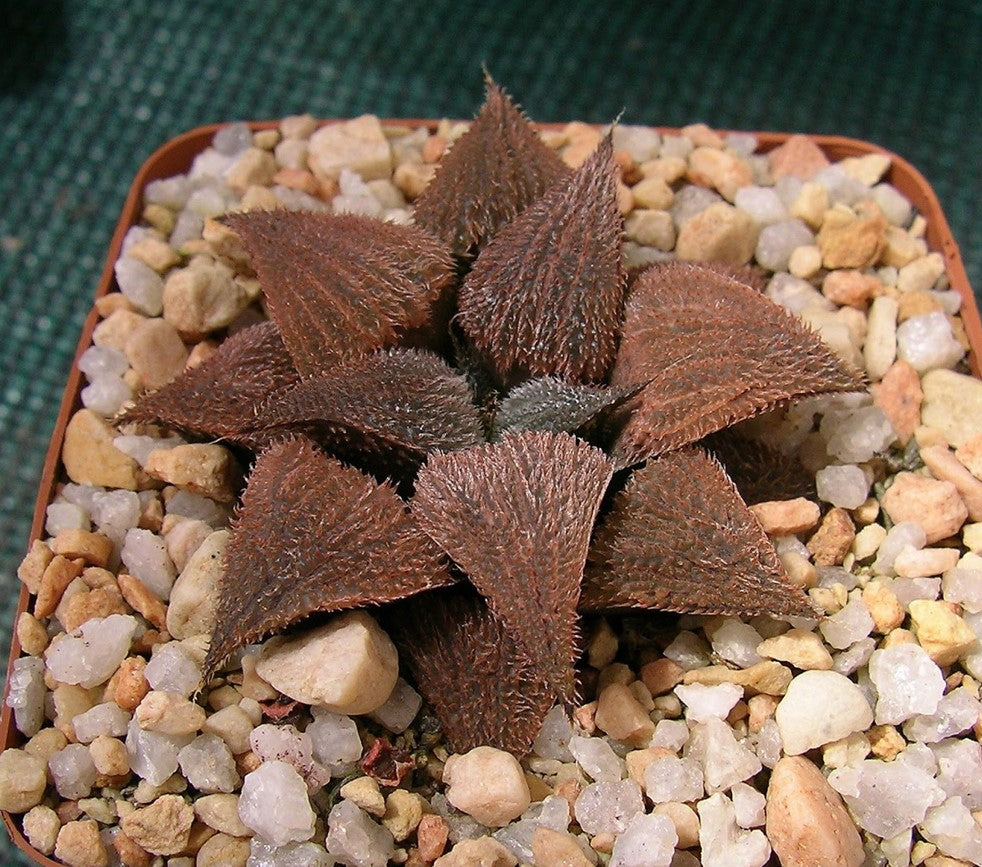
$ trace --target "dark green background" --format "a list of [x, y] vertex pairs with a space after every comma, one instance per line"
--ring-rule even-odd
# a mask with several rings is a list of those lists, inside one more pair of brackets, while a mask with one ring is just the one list
[[484, 63], [536, 120], [608, 121], [623, 111], [624, 123], [678, 125], [701, 120], [718, 127], [839, 133], [876, 142], [910, 159], [933, 184], [955, 232], [975, 288], [982, 287], [982, 234], [979, 223], [982, 80], [982, 3], [965, 0], [881, 0], [877, 2], [572, 2], [301, 2], [278, 3], [249, 0], [40, 2], [0, 0], [0, 365], [0, 633], [4, 656], [17, 592], [15, 566], [24, 552], [41, 464], [82, 320], [87, 312], [119, 208], [136, 169], [157, 145], [192, 126], [221, 120], [273, 118], [306, 111], [325, 117], [373, 112], [385, 116], [469, 117], [482, 99], [480, 67]]

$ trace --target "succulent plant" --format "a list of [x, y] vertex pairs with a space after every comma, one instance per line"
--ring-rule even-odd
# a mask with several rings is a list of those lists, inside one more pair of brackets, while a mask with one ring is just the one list
[[752, 271], [674, 260], [629, 275], [622, 263], [617, 174], [610, 134], [576, 172], [566, 167], [502, 90], [488, 79], [486, 102], [466, 133], [452, 146], [416, 206], [414, 225], [394, 225], [366, 217], [273, 211], [229, 214], [224, 223], [241, 238], [262, 286], [270, 320], [229, 336], [206, 362], [138, 401], [126, 417], [241, 446], [256, 456], [235, 519], [205, 673], [209, 678], [235, 650], [321, 613], [378, 605], [417, 685], [435, 710], [456, 750], [487, 744], [525, 753], [550, 707], [573, 700], [581, 613], [629, 609], [774, 616], [811, 614], [806, 595], [784, 575], [779, 559], [739, 492], [761, 499], [801, 482], [786, 458], [733, 438], [732, 424], [801, 396], [860, 388], [862, 380], [795, 319], [765, 297]]

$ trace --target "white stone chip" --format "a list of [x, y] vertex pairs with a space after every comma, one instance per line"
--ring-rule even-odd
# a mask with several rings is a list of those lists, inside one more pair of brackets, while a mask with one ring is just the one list
[[310, 737], [314, 757], [318, 763], [331, 770], [333, 776], [340, 776], [360, 758], [362, 753], [362, 745], [355, 722], [350, 717], [333, 713], [322, 708], [313, 707], [313, 722], [308, 725], [304, 733]]
[[39, 657], [28, 656], [15, 659], [7, 683], [8, 691], [5, 701], [6, 705], [14, 710], [16, 729], [29, 738], [35, 735], [41, 728], [44, 722], [44, 708], [45, 698], [48, 692], [44, 682], [44, 660]]
[[602, 833], [623, 834], [634, 815], [645, 812], [640, 785], [632, 780], [622, 780], [615, 782], [601, 782], [589, 784], [581, 791], [574, 804], [574, 815], [582, 830], [591, 836]]
[[137, 312], [153, 317], [161, 314], [163, 307], [163, 281], [160, 275], [145, 263], [135, 258], [123, 256], [114, 264], [114, 272], [120, 292], [130, 301]]
[[326, 839], [326, 848], [329, 853], [343, 864], [358, 865], [362, 867], [385, 867], [395, 852], [394, 840], [390, 832], [372, 820], [370, 816], [350, 801], [342, 800], [332, 808], [328, 817], [328, 831]]
[[931, 744], [962, 733], [973, 727], [979, 719], [982, 712], [982, 704], [966, 687], [959, 687], [943, 696], [934, 714], [912, 716], [904, 723], [903, 730], [908, 740]]
[[97, 772], [88, 748], [80, 744], [69, 744], [49, 758], [48, 767], [58, 794], [66, 800], [72, 800], [88, 796], [97, 779]]
[[865, 501], [868, 495], [870, 484], [863, 470], [855, 464], [845, 464], [843, 465], [831, 465], [819, 470], [815, 478], [818, 498], [834, 506], [849, 509], [855, 509]]
[[169, 777], [177, 771], [179, 765], [178, 756], [181, 749], [193, 740], [193, 735], [168, 735], [142, 729], [134, 718], [129, 724], [125, 743], [132, 771], [152, 786], [159, 786]]
[[730, 617], [725, 619], [712, 633], [711, 640], [713, 651], [722, 659], [733, 663], [741, 668], [747, 668], [762, 661], [761, 657], [756, 653], [756, 648], [762, 640], [762, 636], [749, 624], [745, 623], [737, 618]]
[[635, 815], [615, 841], [609, 865], [613, 867], [636, 867], [641, 864], [647, 867], [668, 867], [672, 864], [678, 837], [674, 824], [668, 816], [651, 814], [646, 814], [642, 812]]
[[694, 683], [695, 684], [675, 686], [674, 692], [686, 706], [686, 717], [689, 721], [699, 723], [705, 722], [712, 717], [724, 719], [743, 696], [743, 688], [737, 684], [729, 683], [710, 685]]
[[894, 575], [894, 566], [897, 555], [908, 546], [918, 549], [923, 548], [926, 543], [926, 534], [923, 527], [919, 523], [912, 521], [906, 521], [893, 524], [879, 548], [873, 564], [874, 572], [881, 575]]
[[533, 752], [541, 758], [567, 762], [572, 761], [573, 757], [569, 750], [568, 745], [573, 733], [571, 720], [563, 705], [555, 705], [546, 715], [532, 745]]
[[715, 718], [709, 718], [706, 723], [694, 725], [686, 754], [702, 763], [706, 792], [711, 793], [725, 791], [736, 783], [748, 779], [763, 768], [760, 759], [746, 746], [737, 740], [732, 729], [725, 721]]
[[100, 736], [123, 737], [127, 732], [130, 719], [130, 714], [123, 710], [114, 702], [110, 701], [96, 705], [89, 710], [75, 716], [72, 720], [72, 725], [78, 742], [88, 744]]
[[162, 645], [155, 646], [152, 656], [146, 667], [144, 674], [151, 688], [176, 693], [187, 699], [201, 684], [201, 668], [179, 641], [173, 641]]
[[654, 804], [669, 802], [695, 802], [704, 796], [704, 781], [702, 768], [699, 762], [691, 757], [680, 758], [673, 756], [663, 756], [654, 760], [645, 768], [644, 775], [645, 793]]
[[765, 795], [749, 784], [741, 782], [734, 785], [730, 792], [734, 808], [736, 821], [739, 826], [748, 829], [764, 825], [765, 817], [766, 800]]
[[982, 864], [982, 829], [973, 817], [972, 813], [959, 797], [951, 797], [942, 804], [929, 810], [923, 821], [918, 825], [921, 835], [927, 840], [937, 846], [940, 852], [952, 858], [961, 859], [973, 864]]
[[930, 747], [938, 768], [936, 780], [947, 796], [959, 796], [970, 810], [982, 809], [982, 746], [977, 741], [967, 738], [949, 738]]
[[305, 782], [291, 765], [280, 761], [269, 761], [245, 776], [238, 803], [238, 813], [242, 822], [269, 843], [279, 846], [292, 842], [301, 842], [311, 839], [315, 830], [315, 814], [310, 805]]
[[944, 691], [944, 678], [941, 671], [923, 648], [916, 644], [906, 643], [875, 651], [869, 660], [869, 676], [878, 693], [875, 720], [877, 724], [899, 724], [916, 715], [932, 715], [936, 712]]
[[422, 698], [411, 685], [400, 677], [386, 702], [370, 714], [371, 718], [391, 732], [400, 733], [407, 729], [415, 718], [422, 705]]
[[819, 624], [819, 628], [827, 643], [832, 647], [840, 650], [845, 649], [868, 636], [873, 630], [874, 622], [864, 601], [861, 596], [857, 596], [836, 613], [823, 619]]
[[250, 850], [246, 867], [332, 867], [337, 863], [324, 847], [310, 841], [299, 843], [289, 843], [283, 846], [275, 846], [257, 837], [251, 837]]
[[137, 628], [137, 621], [133, 616], [114, 614], [104, 618], [92, 618], [72, 633], [54, 639], [45, 652], [46, 665], [50, 673], [57, 681], [67, 684], [77, 684], [87, 689], [104, 683], [116, 670], [128, 654], [133, 636]]
[[897, 327], [897, 353], [899, 358], [908, 362], [920, 375], [935, 369], [952, 369], [965, 354], [965, 350], [952, 333], [951, 326], [945, 313], [938, 311], [911, 317]]
[[724, 794], [717, 793], [696, 805], [700, 821], [699, 839], [701, 850], [701, 864], [705, 867], [763, 867], [770, 857], [771, 849], [766, 837], [761, 830], [744, 831], [737, 824], [733, 804]]
[[165, 540], [148, 529], [135, 528], [127, 530], [120, 556], [123, 563], [131, 574], [142, 582], [148, 590], [162, 600], [167, 600], [172, 586], [176, 578], [176, 569], [167, 552]]
[[843, 796], [861, 828], [881, 837], [894, 837], [922, 821], [930, 807], [939, 805], [945, 798], [945, 793], [937, 786], [930, 773], [912, 763], [898, 760], [891, 762], [868, 760], [832, 771], [828, 778], [830, 785]]
[[623, 760], [615, 754], [609, 743], [601, 738], [574, 735], [568, 742], [568, 750], [585, 773], [594, 780], [598, 782], [611, 782], [620, 780], [624, 777], [625, 768]]
[[194, 788], [203, 793], [233, 793], [240, 782], [234, 757], [225, 742], [218, 736], [211, 734], [201, 734], [178, 752], [178, 761], [183, 775]]
[[843, 463], [861, 463], [867, 461], [887, 449], [896, 438], [896, 434], [890, 421], [878, 406], [866, 406], [852, 409], [830, 411], [824, 416], [820, 425], [820, 433], [826, 441], [827, 453]]
[[864, 731], [873, 723], [873, 712], [862, 690], [846, 677], [834, 671], [813, 670], [801, 673], [792, 680], [785, 695], [777, 706], [775, 716], [786, 755], [798, 755], [825, 744], [842, 739], [854, 732]]
[[74, 504], [66, 502], [56, 502], [47, 506], [46, 511], [45, 532], [52, 537], [65, 530], [72, 530], [76, 529], [88, 531], [91, 525], [89, 515], [80, 507]]

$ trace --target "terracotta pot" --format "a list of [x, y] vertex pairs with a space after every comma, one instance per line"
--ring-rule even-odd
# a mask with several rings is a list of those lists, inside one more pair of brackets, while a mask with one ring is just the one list
[[[926, 239], [930, 250], [943, 254], [950, 284], [962, 297], [961, 317], [971, 345], [969, 364], [974, 375], [980, 377], [980, 352], [982, 348], [982, 322], [959, 252], [937, 198], [924, 176], [906, 160], [872, 143], [852, 138], [813, 134], [812, 139], [832, 161], [875, 153], [888, 154], [892, 163], [884, 179], [896, 187], [927, 220]], [[206, 147], [223, 124], [212, 124], [191, 130], [169, 141], [153, 153], [139, 170], [130, 188], [108, 250], [95, 299], [115, 290], [114, 269], [126, 231], [139, 222], [142, 209], [142, 193], [148, 182], [188, 171], [194, 157]], [[60, 456], [66, 426], [73, 413], [80, 407], [81, 373], [73, 362], [45, 460], [35, 505], [30, 540], [42, 538], [46, 511], [62, 476]], [[34, 849], [24, 837], [18, 821], [7, 812], [3, 812], [3, 820], [14, 843], [30, 858], [39, 864], [57, 867], [58, 863]], [[0, 744], [5, 748], [19, 745], [24, 740], [13, 724], [12, 710], [4, 705], [0, 714]], [[92, 333], [99, 319], [94, 308], [85, 320], [74, 360], [90, 346]], [[785, 142], [790, 134], [777, 132], [757, 132], [758, 152], [766, 152]], [[436, 122], [431, 120], [399, 119], [390, 122], [406, 126], [435, 128]], [[22, 653], [14, 633], [7, 673], [8, 679], [13, 663]], [[21, 586], [17, 616], [28, 610], [29, 593]], [[253, 130], [276, 128], [278, 121], [251, 123]], [[564, 124], [538, 124], [542, 129], [561, 129]], [[660, 133], [679, 133], [677, 129], [658, 127]]]

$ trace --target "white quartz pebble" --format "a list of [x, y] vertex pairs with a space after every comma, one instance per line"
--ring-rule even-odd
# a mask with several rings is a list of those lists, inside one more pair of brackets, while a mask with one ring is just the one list
[[88, 796], [97, 779], [97, 772], [88, 748], [80, 744], [69, 744], [48, 759], [48, 767], [59, 795], [65, 799], [76, 799]]
[[623, 780], [616, 782], [602, 782], [589, 784], [581, 791], [574, 804], [574, 814], [582, 830], [591, 835], [606, 833], [618, 834], [623, 832], [633, 817], [644, 811], [641, 788], [634, 780]]
[[950, 324], [945, 313], [938, 311], [911, 317], [897, 327], [897, 353], [899, 358], [909, 363], [920, 375], [939, 368], [952, 369], [965, 354], [965, 349], [953, 335]]
[[747, 668], [762, 661], [761, 657], [756, 652], [756, 648], [762, 640], [762, 636], [750, 625], [737, 618], [730, 617], [725, 619], [711, 634], [711, 642], [713, 650], [719, 657], [742, 668]]
[[924, 743], [934, 743], [969, 730], [978, 721], [982, 712], [982, 704], [967, 688], [959, 687], [943, 696], [933, 714], [911, 716], [904, 724], [903, 731], [908, 740]]
[[567, 762], [572, 760], [572, 755], [567, 747], [572, 736], [572, 724], [568, 714], [562, 705], [557, 704], [546, 714], [539, 731], [532, 745], [533, 752], [541, 758]]
[[713, 793], [726, 790], [736, 783], [748, 779], [761, 770], [762, 764], [759, 758], [744, 744], [738, 741], [729, 725], [723, 720], [711, 717], [703, 724], [694, 724], [686, 755], [699, 761], [702, 765], [706, 792]]
[[705, 867], [763, 867], [770, 857], [771, 849], [766, 837], [761, 830], [746, 831], [738, 827], [732, 802], [723, 793], [717, 793], [697, 805], [700, 822], [699, 839], [701, 850], [701, 864]]
[[7, 684], [8, 688], [5, 704], [13, 709], [16, 727], [24, 736], [31, 737], [39, 731], [44, 721], [44, 706], [47, 689], [44, 682], [44, 661], [38, 657], [27, 656], [16, 659], [13, 664]]
[[775, 711], [775, 719], [781, 734], [785, 755], [796, 755], [845, 737], [852, 733], [866, 730], [873, 723], [873, 712], [866, 697], [857, 685], [844, 676], [834, 671], [811, 670], [803, 672], [793, 679]]
[[268, 842], [278, 846], [293, 842], [301, 842], [311, 839], [315, 830], [315, 814], [310, 804], [306, 784], [293, 766], [281, 761], [269, 761], [245, 776], [238, 803], [238, 814], [243, 823]]
[[178, 752], [178, 761], [183, 775], [194, 788], [203, 793], [233, 793], [240, 782], [234, 757], [225, 742], [214, 734], [201, 734]]
[[126, 734], [130, 719], [130, 714], [123, 710], [114, 702], [110, 701], [96, 705], [89, 710], [75, 716], [72, 720], [72, 725], [77, 739], [80, 743], [87, 744], [101, 736], [121, 737]]
[[918, 714], [932, 714], [936, 712], [944, 691], [944, 678], [941, 671], [923, 648], [916, 644], [906, 643], [874, 651], [869, 662], [869, 676], [877, 691], [876, 715], [875, 720], [877, 724], [898, 724]]
[[46, 513], [45, 532], [52, 537], [65, 530], [70, 530], [74, 529], [89, 530], [91, 526], [89, 516], [85, 510], [74, 504], [67, 502], [56, 502], [47, 506]]
[[836, 613], [825, 618], [819, 623], [819, 628], [827, 643], [833, 648], [842, 650], [867, 637], [873, 630], [874, 622], [862, 597], [857, 596]]
[[831, 465], [817, 471], [815, 480], [819, 499], [834, 506], [846, 509], [855, 509], [865, 501], [868, 495], [870, 484], [863, 470], [855, 464]]
[[667, 815], [646, 814], [642, 812], [635, 815], [615, 841], [609, 865], [613, 867], [636, 867], [641, 864], [647, 867], [669, 867], [672, 863], [678, 838], [674, 823]]
[[725, 718], [736, 704], [743, 696], [743, 688], [737, 684], [726, 683], [711, 685], [695, 684], [675, 686], [674, 692], [686, 706], [686, 717], [689, 721], [701, 723], [712, 717]]
[[105, 618], [92, 618], [71, 634], [65, 634], [53, 640], [45, 652], [46, 665], [53, 677], [61, 683], [77, 684], [87, 689], [103, 683], [113, 674], [128, 654], [133, 636], [137, 627], [137, 619], [128, 615], [113, 614]]
[[153, 654], [144, 671], [145, 676], [152, 689], [177, 693], [185, 698], [189, 696], [201, 685], [201, 668], [179, 641], [173, 641], [165, 644], [155, 646]]
[[407, 729], [415, 718], [422, 705], [422, 698], [411, 685], [403, 679], [399, 678], [388, 699], [378, 708], [370, 714], [371, 718], [391, 732], [400, 733]]
[[165, 540], [148, 529], [133, 528], [126, 532], [121, 553], [122, 562], [133, 576], [139, 579], [154, 595], [163, 600], [169, 597], [170, 590], [176, 578], [176, 570], [167, 552]]
[[620, 780], [624, 775], [624, 761], [616, 755], [610, 745], [603, 738], [585, 737], [574, 735], [568, 743], [568, 749], [578, 764], [589, 777], [598, 782]]
[[653, 803], [697, 801], [704, 795], [703, 773], [701, 765], [691, 757], [662, 756], [654, 760], [645, 768], [644, 775], [645, 793]]
[[313, 712], [313, 722], [308, 725], [305, 734], [310, 737], [313, 755], [317, 762], [329, 769], [337, 776], [359, 759], [362, 753], [362, 745], [355, 722], [350, 717], [314, 707]]
[[328, 817], [328, 831], [326, 839], [327, 851], [342, 864], [357, 865], [361, 867], [386, 867], [395, 850], [392, 834], [385, 828], [373, 821], [370, 816], [350, 801], [342, 800], [332, 808]]

